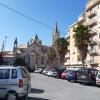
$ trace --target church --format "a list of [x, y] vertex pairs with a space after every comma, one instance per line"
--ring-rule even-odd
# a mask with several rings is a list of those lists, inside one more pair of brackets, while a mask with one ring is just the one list
[[19, 45], [18, 44], [17, 38], [15, 39], [14, 44], [12, 56], [11, 59], [9, 56], [7, 60], [7, 58], [8, 54], [6, 53], [5, 55], [7, 56], [4, 56], [4, 59], [6, 59], [5, 61], [9, 63], [7, 64], [11, 64], [10, 65], [14, 63], [14, 59], [19, 58], [20, 58], [24, 59], [26, 64], [30, 67], [41, 68], [45, 67], [49, 67], [48, 59], [47, 54], [49, 48], [53, 46], [55, 46], [55, 42], [59, 37], [60, 39], [60, 36], [57, 24], [57, 22], [52, 33], [52, 44], [51, 46], [45, 45], [42, 44], [42, 42], [39, 38], [37, 34], [36, 34], [34, 38], [29, 40], [27, 44], [23, 44]]

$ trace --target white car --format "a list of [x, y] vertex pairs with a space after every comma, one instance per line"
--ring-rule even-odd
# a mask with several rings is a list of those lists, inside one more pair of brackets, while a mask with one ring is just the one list
[[47, 76], [52, 76], [53, 72], [51, 70], [47, 72]]
[[51, 70], [47, 72], [47, 76], [57, 77], [56, 78], [58, 77], [58, 73], [55, 69], [51, 69]]
[[8, 66], [0, 66], [0, 98], [6, 98], [6, 100], [19, 100], [18, 98], [20, 97], [27, 96], [31, 89], [30, 75], [27, 70], [23, 67], [19, 66], [18, 67]]

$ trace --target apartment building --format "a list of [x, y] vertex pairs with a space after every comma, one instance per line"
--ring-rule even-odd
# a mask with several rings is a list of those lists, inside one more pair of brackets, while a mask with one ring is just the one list
[[68, 50], [66, 53], [65, 57], [65, 61], [64, 65], [67, 66], [71, 65], [70, 64], [70, 35], [68, 33], [65, 37], [68, 43], [69, 43]]
[[[92, 67], [99, 67], [100, 65], [100, 60], [99, 62], [100, 56], [100, 0], [88, 0], [87, 4], [86, 2], [86, 7], [85, 11], [81, 14], [80, 15], [77, 20], [74, 24], [68, 27], [68, 33], [70, 37], [70, 60], [69, 65], [80, 65], [82, 64], [80, 60], [79, 54], [76, 47], [75, 46], [75, 42], [73, 36], [74, 32], [73, 31], [73, 27], [77, 27], [78, 24], [81, 24], [89, 26], [90, 32], [92, 36], [92, 41], [89, 47], [88, 46], [89, 53], [88, 51], [87, 57], [85, 62], [87, 66]], [[66, 61], [65, 63], [67, 63]]]
[[85, 13], [86, 19], [86, 25], [88, 25], [90, 29], [90, 33], [92, 34], [92, 42], [89, 48], [89, 54], [87, 56], [87, 64], [89, 64], [94, 67], [100, 66], [100, 60], [99, 62], [100, 56], [100, 0], [88, 0], [87, 4], [86, 5], [86, 9]]
[[75, 42], [73, 36], [73, 34], [76, 34], [73, 32], [73, 28], [76, 27], [77, 27], [77, 23], [76, 21], [73, 25], [69, 26], [68, 30], [68, 34], [67, 39], [69, 42], [68, 51], [66, 55], [65, 56], [65, 66], [68, 67], [74, 67], [72, 66], [76, 67], [81, 65], [81, 62], [79, 58], [79, 54], [76, 46], [75, 47]]

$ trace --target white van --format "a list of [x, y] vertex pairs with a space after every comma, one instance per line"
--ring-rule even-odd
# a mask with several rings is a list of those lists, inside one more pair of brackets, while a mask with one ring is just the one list
[[10, 66], [0, 66], [0, 98], [6, 98], [6, 100], [18, 100], [19, 97], [23, 97], [27, 96], [31, 89], [31, 83], [30, 76], [29, 72], [24, 68], [26, 67], [16, 66], [18, 67]]

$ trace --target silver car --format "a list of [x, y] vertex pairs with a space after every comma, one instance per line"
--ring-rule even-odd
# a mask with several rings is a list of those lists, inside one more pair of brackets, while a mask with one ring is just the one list
[[0, 66], [0, 98], [6, 98], [6, 100], [18, 100], [19, 97], [23, 97], [27, 96], [31, 89], [31, 85], [30, 76], [27, 70], [23, 67], [19, 66], [15, 67], [11, 66]]

